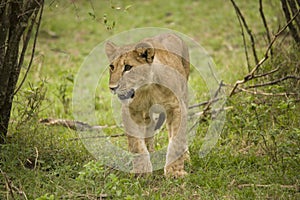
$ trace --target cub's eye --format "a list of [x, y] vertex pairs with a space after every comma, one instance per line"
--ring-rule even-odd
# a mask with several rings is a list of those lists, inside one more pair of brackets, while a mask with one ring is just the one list
[[109, 65], [110, 70], [113, 71], [114, 69], [114, 65], [110, 64], [112, 65]]
[[124, 68], [124, 71], [129, 71], [132, 67], [133, 66], [129, 65], [126, 64]]

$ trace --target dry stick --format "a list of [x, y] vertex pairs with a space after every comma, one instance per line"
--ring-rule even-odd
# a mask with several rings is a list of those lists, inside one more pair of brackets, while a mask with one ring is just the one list
[[276, 41], [279, 36], [280, 35], [286, 30], [290, 23], [292, 23], [299, 14], [300, 12], [300, 8], [297, 13], [293, 16], [289, 22], [275, 34], [273, 38], [269, 44], [265, 52], [264, 56], [256, 65], [252, 70], [252, 71], [245, 76], [243, 80], [237, 80], [233, 88], [230, 93], [229, 97], [231, 97], [235, 92], [237, 88], [240, 84], [243, 84], [248, 81], [253, 79], [254, 78], [254, 74], [263, 63], [269, 58], [269, 54], [271, 49], [273, 45]]
[[[223, 111], [225, 111], [235, 108], [233, 106], [229, 106], [227, 107], [222, 107], [218, 109], [212, 110], [211, 111], [212, 114], [217, 114]], [[192, 115], [197, 116], [202, 116], [203, 115], [203, 111], [195, 113]]]
[[104, 138], [113, 138], [126, 136], [126, 135], [124, 132], [123, 134], [107, 135], [90, 136], [86, 137], [78, 137], [69, 139], [69, 141], [75, 141], [85, 139], [89, 139]]
[[[255, 184], [241, 184], [237, 186], [240, 189], [247, 187], [257, 187], [268, 188], [273, 186], [275, 185], [271, 185]], [[282, 188], [287, 189], [293, 189], [297, 191], [299, 190], [299, 186], [297, 185], [278, 185]]]
[[268, 72], [261, 74], [257, 75], [253, 75], [253, 80], [255, 78], [259, 78], [267, 76], [272, 74], [276, 72], [281, 68], [279, 67], [277, 67], [277, 68]]
[[[264, 13], [263, 9], [263, 5], [262, 0], [259, 0], [259, 9], [262, 20], [266, 31], [268, 43], [272, 42], [271, 41], [270, 33], [269, 29]], [[271, 48], [270, 53], [272, 56], [273, 54], [272, 49]]]
[[34, 168], [33, 169], [35, 170], [37, 165], [39, 154], [37, 147], [34, 147], [36, 152], [36, 156], [34, 164]]
[[252, 32], [248, 26], [246, 21], [238, 6], [236, 4], [234, 0], [231, 0], [232, 3], [238, 15], [242, 21], [245, 28], [249, 36], [251, 41], [251, 45], [252, 51], [255, 61], [256, 64], [258, 61], [258, 59], [256, 51], [254, 38]]
[[16, 199], [14, 197], [13, 189], [13, 185], [12, 187], [11, 182], [9, 179], [6, 175], [6, 173], [2, 171], [1, 167], [0, 170], [0, 171], [3, 176], [5, 180], [7, 189], [9, 190], [9, 194], [11, 195], [12, 199]]
[[254, 88], [260, 87], [273, 85], [286, 80], [289, 79], [293, 79], [300, 80], [300, 77], [298, 77], [293, 75], [289, 75], [287, 76], [286, 76], [276, 80], [264, 83], [252, 85], [245, 88], [245, 89]]
[[107, 126], [94, 126], [87, 124], [87, 123], [74, 120], [62, 119], [57, 119], [47, 118], [45, 119], [40, 119], [39, 122], [46, 125], [60, 125], [69, 128], [73, 130], [85, 131], [86, 130], [100, 130], [104, 128], [107, 128]]
[[207, 101], [202, 102], [189, 106], [188, 109], [192, 109], [197, 107], [204, 106], [211, 102], [212, 103], [219, 101], [221, 99], [223, 99], [219, 97], [217, 98], [213, 98]]
[[295, 93], [268, 93], [257, 90], [253, 91], [254, 90], [248, 90], [243, 88], [239, 88], [237, 89], [240, 90], [235, 93], [240, 92], [244, 92], [256, 95], [271, 96], [286, 96], [284, 97], [295, 95], [295, 96], [299, 94]]
[[216, 99], [223, 86], [224, 86], [223, 81], [221, 81], [218, 88], [215, 93], [213, 98], [209, 100], [205, 107], [204, 108], [203, 110], [203, 114], [205, 117], [207, 113], [210, 109], [210, 105], [211, 107], [212, 103], [216, 102], [213, 100]]
[[[223, 81], [221, 81], [218, 88], [215, 93], [213, 98], [212, 98], [208, 101], [203, 103], [203, 105], [205, 105], [204, 109], [203, 110], [200, 114], [199, 116], [199, 120], [196, 121], [188, 131], [189, 132], [193, 129], [200, 123], [202, 118], [200, 117], [205, 117], [210, 109], [210, 106], [215, 102], [220, 100], [222, 98], [220, 98], [217, 100], [216, 100], [219, 93], [224, 85]], [[219, 110], [215, 110], [215, 112], [213, 113], [218, 114], [220, 112], [224, 111], [224, 105], [222, 105], [222, 106]]]
[[[207, 101], [205, 101], [189, 106], [188, 109], [191, 109], [199, 107], [204, 106], [211, 102], [214, 103], [222, 99], [221, 97], [216, 97], [218, 98], [213, 98]], [[257, 75], [253, 75], [253, 79], [256, 78], [264, 77], [272, 74], [276, 72], [281, 68], [279, 67], [277, 67], [277, 68], [268, 72], [261, 74]], [[256, 93], [259, 94], [266, 95], [270, 96], [274, 94], [272, 93], [264, 93], [258, 92], [260, 93]], [[231, 85], [224, 84], [223, 82], [223, 86], [227, 86], [227, 87]], [[283, 96], [280, 92], [280, 95], [278, 96]], [[253, 91], [249, 92], [252, 93], [252, 92]]]
[[237, 11], [236, 12], [237, 17], [241, 30], [241, 32], [243, 40], [244, 51], [247, 63], [248, 72], [250, 72], [250, 65], [251, 67], [248, 53], [246, 38], [245, 37], [244, 28], [241, 21], [241, 17], [239, 15]]
[[[60, 119], [56, 119], [48, 118], [46, 119], [40, 119], [39, 122], [46, 125], [52, 125], [61, 126], [72, 129], [72, 130], [83, 131], [97, 131], [101, 130], [105, 128], [111, 128], [113, 127], [103, 126], [98, 126], [100, 125], [94, 126], [90, 125], [87, 123], [74, 120]], [[101, 135], [85, 137], [77, 138], [70, 139], [70, 141], [74, 141], [82, 139], [88, 139], [101, 138], [116, 137], [120, 137], [125, 136], [124, 132], [123, 134], [109, 135]], [[114, 125], [113, 128], [115, 127]]]

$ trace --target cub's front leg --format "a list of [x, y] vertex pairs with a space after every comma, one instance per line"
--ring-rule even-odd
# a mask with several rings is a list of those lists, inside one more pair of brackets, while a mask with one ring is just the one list
[[152, 170], [152, 165], [150, 160], [150, 156], [145, 139], [145, 135], [144, 131], [145, 129], [143, 124], [137, 124], [133, 119], [130, 114], [128, 106], [124, 105], [122, 108], [122, 115], [124, 126], [128, 139], [128, 147], [129, 151], [133, 154], [133, 167], [132, 172], [137, 174], [142, 173], [150, 173], [154, 170]]
[[181, 102], [181, 106], [178, 105], [168, 110], [167, 121], [167, 126], [169, 134], [169, 141], [164, 172], [167, 177], [183, 177], [188, 173], [184, 169], [184, 163], [188, 156], [188, 152], [187, 137], [186, 133], [187, 129], [187, 109], [185, 104]]

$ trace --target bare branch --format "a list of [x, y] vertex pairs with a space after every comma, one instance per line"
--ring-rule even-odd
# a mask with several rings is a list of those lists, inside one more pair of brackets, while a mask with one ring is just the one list
[[264, 83], [252, 85], [245, 88], [246, 89], [252, 88], [256, 88], [260, 87], [273, 85], [279, 83], [288, 79], [293, 79], [300, 80], [300, 77], [298, 77], [293, 75], [290, 75], [283, 77], [279, 79], [276, 79], [276, 80]]
[[265, 52], [264, 56], [256, 65], [251, 71], [251, 72], [246, 75], [243, 80], [237, 80], [233, 88], [230, 93], [229, 97], [231, 97], [233, 95], [240, 84], [243, 84], [254, 78], [254, 74], [262, 65], [269, 57], [269, 54], [272, 47], [277, 40], [280, 35], [286, 30], [290, 23], [292, 23], [299, 14], [300, 12], [300, 10], [298, 10], [298, 12], [293, 16], [289, 22], [276, 33], [271, 41], [268, 46]]
[[276, 72], [281, 68], [279, 67], [277, 67], [277, 68], [268, 72], [261, 74], [257, 75], [253, 75], [253, 79], [258, 78], [264, 77], [272, 74]]
[[[263, 9], [263, 5], [262, 0], [259, 0], [259, 9], [261, 17], [262, 18], [263, 24], [265, 28], [268, 42], [269, 43], [271, 42], [271, 38], [269, 29], [264, 13]], [[272, 52], [272, 48], [270, 51], [271, 56], [273, 54]]]
[[244, 29], [243, 25], [241, 21], [241, 17], [239, 16], [237, 12], [236, 11], [238, 21], [241, 29], [241, 32], [243, 40], [244, 51], [247, 63], [248, 72], [250, 72], [251, 69], [250, 68], [251, 64], [250, 63], [248, 52], [247, 44], [245, 36]]
[[217, 97], [219, 98], [210, 99], [210, 100], [195, 104], [188, 107], [188, 109], [192, 109], [198, 107], [204, 106], [211, 102], [212, 103], [219, 101], [221, 98]]
[[256, 64], [258, 61], [257, 53], [256, 52], [255, 41], [251, 30], [247, 24], [247, 23], [242, 13], [237, 5], [234, 0], [231, 0], [232, 3], [237, 14], [240, 18], [250, 38], [252, 51], [255, 61]]
[[255, 95], [270, 96], [281, 96], [285, 97], [292, 96], [296, 96], [299, 94], [295, 93], [286, 93], [288, 92], [280, 93], [269, 93], [257, 90], [258, 89], [252, 90], [248, 90], [244, 88], [238, 88], [238, 91], [236, 93], [240, 92], [244, 92]]

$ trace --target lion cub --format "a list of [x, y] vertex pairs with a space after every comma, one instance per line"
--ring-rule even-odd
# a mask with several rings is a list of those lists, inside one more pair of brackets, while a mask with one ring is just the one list
[[129, 151], [134, 154], [133, 169], [133, 173], [147, 173], [152, 172], [152, 165], [150, 159], [150, 153], [154, 151], [154, 132], [160, 128], [165, 121], [167, 126], [169, 142], [167, 150], [166, 161], [164, 169], [165, 176], [178, 177], [186, 175], [184, 168], [184, 162], [187, 156], [188, 147], [187, 142], [187, 83], [190, 69], [188, 48], [184, 42], [176, 34], [166, 33], [149, 38], [145, 38], [139, 43], [121, 46], [117, 46], [111, 42], [107, 42], [105, 48], [107, 56], [110, 62], [109, 69], [110, 67], [109, 87], [112, 93], [117, 94], [119, 99], [122, 103], [122, 116], [123, 122], [128, 139]]

